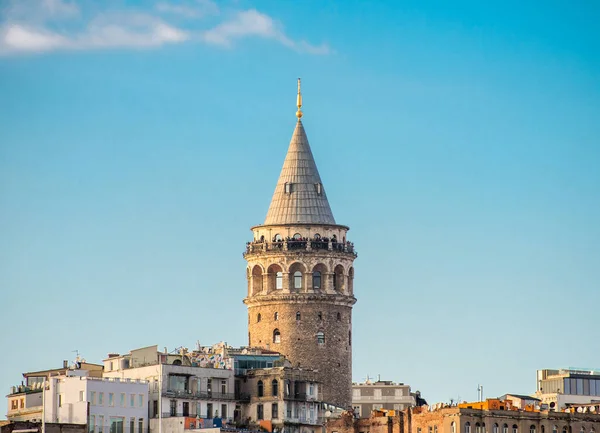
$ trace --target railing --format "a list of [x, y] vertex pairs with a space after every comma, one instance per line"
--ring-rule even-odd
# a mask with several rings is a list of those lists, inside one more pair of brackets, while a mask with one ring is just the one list
[[322, 423], [317, 419], [319, 418], [313, 418], [305, 417], [300, 416], [300, 417], [285, 417], [283, 421], [285, 425], [285, 423], [296, 424], [308, 424], [317, 425]]
[[235, 394], [231, 393], [225, 393], [202, 391], [196, 392], [181, 390], [167, 390], [163, 392], [163, 396], [168, 397], [184, 398], [195, 399], [202, 399], [225, 400], [235, 400], [236, 398]]
[[353, 401], [357, 402], [366, 401], [399, 401], [412, 402], [412, 396], [407, 395], [405, 396], [398, 396], [395, 395], [391, 396], [357, 396], [353, 397]]
[[285, 241], [269, 242], [260, 242], [260, 241], [248, 243], [246, 247], [246, 254], [270, 252], [290, 251], [312, 251], [327, 250], [336, 252], [352, 254], [356, 256], [357, 254], [353, 243], [349, 242], [344, 243], [336, 242], [332, 240], [327, 241], [321, 240], [283, 240]]

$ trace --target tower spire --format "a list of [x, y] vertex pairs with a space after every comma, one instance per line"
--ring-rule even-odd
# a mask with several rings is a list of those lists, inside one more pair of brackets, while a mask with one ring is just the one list
[[297, 107], [298, 109], [296, 113], [297, 118], [300, 120], [303, 115], [301, 108], [302, 106], [301, 84], [301, 80], [299, 77], [298, 79], [298, 84], [297, 103]]

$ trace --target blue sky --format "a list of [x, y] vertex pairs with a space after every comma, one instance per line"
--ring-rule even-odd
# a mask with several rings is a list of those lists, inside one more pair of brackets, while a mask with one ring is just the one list
[[106, 355], [152, 344], [172, 348], [225, 341], [236, 346], [246, 344], [244, 244], [252, 238], [249, 227], [263, 222], [294, 126], [296, 77], [303, 78], [304, 124], [337, 222], [348, 225], [357, 249], [354, 320], [354, 381], [376, 376], [409, 384], [431, 402], [476, 398], [479, 382], [488, 396], [535, 391], [535, 369], [573, 366], [599, 369], [600, 235], [600, 9], [596, 1], [488, 2], [233, 1], [68, 2], [64, 0], [4, 1], [0, 5], [0, 238], [1, 344], [6, 354], [0, 370], [0, 389], [8, 392], [22, 372], [59, 366], [77, 350], [89, 361], [101, 361]]

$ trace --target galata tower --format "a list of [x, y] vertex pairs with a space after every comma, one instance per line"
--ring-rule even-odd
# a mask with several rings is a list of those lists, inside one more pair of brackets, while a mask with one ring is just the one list
[[356, 300], [353, 289], [354, 270], [353, 261], [357, 256], [352, 243], [347, 240], [348, 226], [336, 224], [302, 122], [302, 97], [298, 80], [297, 121], [264, 224], [252, 227], [253, 241], [248, 243], [244, 257], [247, 261], [248, 294], [244, 301], [248, 308], [249, 332], [249, 346], [264, 347], [284, 354], [293, 365], [318, 370], [322, 391], [323, 401], [345, 408], [351, 405], [352, 361], [352, 307]]

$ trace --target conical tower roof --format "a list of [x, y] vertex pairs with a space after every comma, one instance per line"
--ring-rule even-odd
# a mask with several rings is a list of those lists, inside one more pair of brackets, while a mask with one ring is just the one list
[[[298, 119], [287, 153], [264, 224], [269, 225], [278, 225], [302, 223], [315, 224], [336, 224], [332, 213], [302, 122]], [[303, 115], [299, 109], [299, 118]]]

